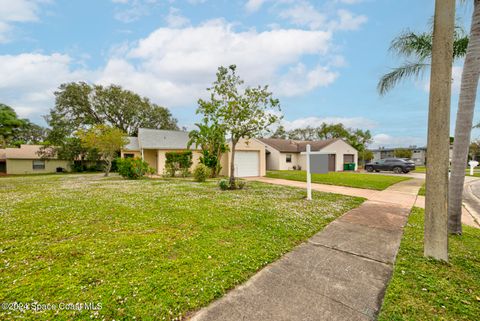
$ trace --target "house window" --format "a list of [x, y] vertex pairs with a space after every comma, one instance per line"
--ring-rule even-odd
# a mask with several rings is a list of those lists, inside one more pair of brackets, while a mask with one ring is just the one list
[[292, 161], [292, 155], [291, 154], [287, 154], [286, 157], [286, 161], [287, 163], [291, 163]]
[[125, 153], [124, 156], [124, 158], [134, 158], [134, 154], [129, 153]]
[[33, 170], [44, 170], [45, 168], [45, 160], [33, 160], [33, 162], [32, 166]]

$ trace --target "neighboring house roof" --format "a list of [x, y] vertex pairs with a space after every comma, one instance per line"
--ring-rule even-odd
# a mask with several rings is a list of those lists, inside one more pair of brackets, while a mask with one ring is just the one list
[[43, 158], [38, 154], [43, 146], [41, 145], [21, 145], [20, 148], [7, 148], [5, 149], [6, 159], [39, 159]]
[[341, 140], [340, 138], [315, 141], [308, 141], [292, 140], [269, 138], [259, 138], [260, 141], [269, 146], [281, 152], [289, 152], [293, 153], [304, 152], [306, 151], [306, 145], [310, 144], [312, 151], [319, 151], [329, 145], [336, 141]]
[[2, 161], [6, 159], [6, 149], [0, 149], [0, 161]]
[[[138, 132], [138, 139], [137, 144], [140, 149], [187, 149], [187, 145], [189, 140], [189, 133], [185, 131], [165, 130], [148, 129], [140, 128]], [[136, 145], [134, 140], [130, 140], [132, 147]], [[193, 145], [191, 149], [195, 149]]]

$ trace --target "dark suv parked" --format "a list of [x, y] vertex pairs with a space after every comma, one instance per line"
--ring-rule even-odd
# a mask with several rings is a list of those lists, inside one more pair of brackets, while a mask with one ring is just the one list
[[383, 159], [365, 164], [365, 170], [369, 172], [392, 171], [398, 174], [411, 172], [410, 171], [415, 169], [415, 164], [413, 161], [399, 158], [390, 158], [386, 159]]

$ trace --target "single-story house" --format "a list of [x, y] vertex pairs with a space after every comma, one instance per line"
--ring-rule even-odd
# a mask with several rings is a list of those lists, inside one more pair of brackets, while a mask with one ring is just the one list
[[266, 158], [267, 170], [281, 170], [306, 169], [306, 155], [302, 154], [306, 149], [307, 144], [310, 144], [312, 152], [319, 152], [328, 154], [329, 162], [328, 171], [343, 171], [344, 163], [355, 163], [355, 169], [357, 169], [358, 159], [358, 151], [348, 143], [341, 139], [332, 139], [316, 141], [304, 141], [283, 139], [265, 138], [258, 139], [266, 146]]
[[[171, 152], [186, 151], [189, 139], [188, 132], [182, 131], [148, 129], [140, 128], [137, 137], [129, 137], [129, 142], [121, 152], [121, 157], [140, 157], [146, 161], [155, 170], [158, 175], [163, 175], [165, 166], [166, 153]], [[266, 174], [265, 153], [265, 145], [255, 138], [250, 139], [242, 139], [237, 143], [235, 151], [235, 175], [238, 177], [244, 177], [263, 176]], [[222, 156], [221, 163], [222, 168], [220, 174], [225, 176], [229, 176], [229, 166], [231, 158], [231, 152], [227, 152]], [[193, 164], [191, 170], [198, 164], [201, 153], [200, 149], [195, 149], [195, 146], [191, 146]]]
[[52, 173], [59, 171], [70, 171], [70, 162], [65, 160], [60, 160], [53, 158], [42, 158], [39, 153], [42, 146], [40, 145], [21, 145], [20, 148], [12, 148], [0, 149], [0, 174], [29, 174]]

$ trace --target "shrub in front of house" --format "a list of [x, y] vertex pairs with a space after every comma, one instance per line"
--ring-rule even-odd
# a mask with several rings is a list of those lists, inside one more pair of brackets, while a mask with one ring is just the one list
[[242, 180], [238, 180], [237, 178], [236, 183], [237, 189], [242, 189], [246, 186], [246, 182]]
[[236, 179], [233, 188], [230, 184], [230, 183], [229, 179], [221, 179], [219, 182], [219, 186], [221, 190], [231, 190], [242, 189], [246, 186], [246, 182], [242, 180]]
[[195, 181], [200, 182], [205, 182], [208, 176], [209, 177], [211, 174], [211, 170], [205, 165], [201, 163], [195, 167], [195, 168], [193, 173]]
[[164, 175], [170, 177], [175, 177], [178, 173], [182, 177], [186, 177], [190, 174], [189, 169], [193, 163], [192, 160], [192, 151], [186, 151], [182, 152], [169, 152], [165, 153], [166, 160], [165, 161]]
[[143, 177], [147, 174], [153, 174], [154, 170], [149, 167], [148, 163], [140, 158], [118, 158], [116, 162], [118, 172], [122, 177], [130, 179], [138, 179]]
[[221, 179], [219, 182], [219, 186], [221, 190], [226, 190], [230, 189], [230, 187], [229, 180], [227, 179]]

